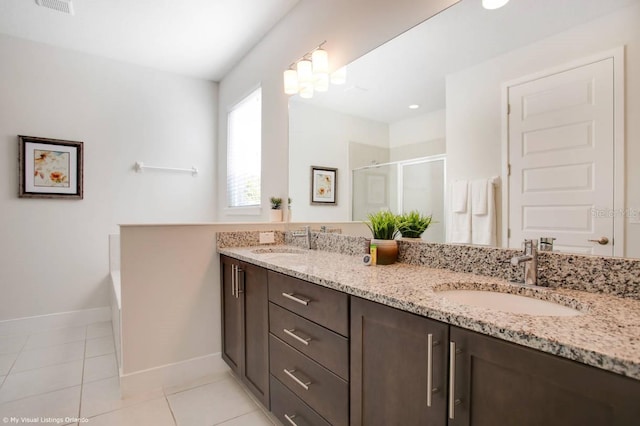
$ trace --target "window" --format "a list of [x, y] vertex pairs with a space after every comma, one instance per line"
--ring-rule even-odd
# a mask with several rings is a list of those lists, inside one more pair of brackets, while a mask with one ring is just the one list
[[236, 207], [259, 206], [261, 198], [260, 190], [261, 186], [261, 89], [259, 88], [233, 107], [228, 115], [227, 162], [227, 194], [229, 207]]

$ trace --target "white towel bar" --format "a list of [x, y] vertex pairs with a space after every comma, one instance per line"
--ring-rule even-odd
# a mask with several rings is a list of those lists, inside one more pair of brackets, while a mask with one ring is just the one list
[[197, 176], [199, 170], [195, 167], [189, 168], [174, 168], [159, 166], [149, 166], [140, 161], [137, 161], [134, 166], [135, 171], [139, 173], [143, 173], [144, 169], [149, 169], [169, 171], [184, 172], [188, 172], [192, 174], [192, 176]]

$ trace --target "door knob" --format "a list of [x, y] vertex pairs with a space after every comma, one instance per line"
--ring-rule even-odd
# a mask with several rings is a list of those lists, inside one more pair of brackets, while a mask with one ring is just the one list
[[606, 245], [609, 243], [609, 239], [608, 238], [603, 236], [598, 239], [590, 239], [587, 241], [591, 242], [595, 242], [601, 245]]

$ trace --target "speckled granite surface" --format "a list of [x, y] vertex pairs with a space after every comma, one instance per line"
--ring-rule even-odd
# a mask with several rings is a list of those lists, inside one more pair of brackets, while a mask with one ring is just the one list
[[[640, 300], [640, 259], [631, 259], [575, 255], [559, 253], [539, 252], [539, 285], [554, 288], [563, 288], [612, 295]], [[521, 253], [519, 250], [474, 246], [432, 243], [409, 240], [399, 240], [399, 262], [449, 270], [456, 272], [466, 272], [518, 282], [523, 280], [523, 266], [512, 266], [509, 262], [510, 258]], [[312, 237], [312, 245], [314, 249], [350, 255], [357, 255], [363, 253], [367, 245], [367, 238], [343, 235], [336, 233], [325, 233], [313, 232]], [[252, 232], [218, 233], [218, 247], [234, 247], [258, 245], [258, 231]], [[292, 237], [290, 232], [276, 232], [276, 244], [285, 244], [304, 247], [305, 239]]]
[[[510, 283], [506, 279], [402, 263], [385, 266], [364, 266], [360, 257], [316, 250], [304, 251], [294, 246], [282, 253], [281, 247], [271, 246], [267, 253], [254, 253], [256, 249], [266, 249], [262, 247], [220, 248], [220, 253], [340, 291], [454, 325], [597, 367], [640, 380], [640, 301], [603, 294], [590, 293], [562, 288], [526, 288]], [[459, 304], [445, 299], [437, 293], [437, 289], [474, 288], [478, 285], [483, 288], [531, 295], [577, 308], [582, 311], [582, 315], [571, 317], [541, 317], [503, 312]], [[353, 250], [359, 246], [354, 243]]]
[[259, 244], [259, 236], [260, 232], [274, 232], [275, 242], [274, 244], [284, 244], [285, 240], [285, 234], [281, 231], [246, 231], [244, 232], [220, 232], [216, 234], [218, 248], [231, 247], [238, 247], [255, 246]]

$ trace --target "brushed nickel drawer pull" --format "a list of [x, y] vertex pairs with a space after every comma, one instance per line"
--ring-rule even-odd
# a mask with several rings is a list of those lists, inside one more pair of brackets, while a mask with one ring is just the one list
[[282, 371], [299, 385], [306, 390], [309, 390], [309, 385], [311, 385], [311, 381], [305, 382], [302, 381], [297, 377], [293, 374], [297, 371], [295, 369], [291, 370], [287, 370], [286, 368]]
[[301, 304], [307, 306], [311, 300], [306, 298], [301, 298], [297, 296], [293, 293], [288, 293], [284, 292], [283, 291], [282, 296], [289, 299]]
[[292, 420], [297, 417], [294, 415], [289, 416], [288, 414], [284, 414], [285, 419], [293, 426], [297, 426], [297, 424]]
[[303, 344], [308, 346], [310, 341], [313, 340], [310, 338], [304, 338], [296, 334], [295, 333], [296, 329], [283, 329], [283, 332], [297, 340]]

